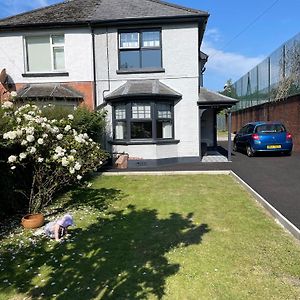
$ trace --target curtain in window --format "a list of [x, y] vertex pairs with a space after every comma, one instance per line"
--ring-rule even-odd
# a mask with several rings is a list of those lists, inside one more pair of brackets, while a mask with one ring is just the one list
[[38, 37], [34, 36], [36, 37], [28, 37], [26, 38], [27, 50], [27, 71], [34, 72], [41, 72], [50, 71], [52, 70], [51, 61], [51, 54], [50, 41], [49, 36], [42, 36]]

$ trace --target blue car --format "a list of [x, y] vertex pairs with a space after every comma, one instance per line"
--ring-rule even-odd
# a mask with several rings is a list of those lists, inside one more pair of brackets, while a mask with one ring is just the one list
[[291, 155], [293, 144], [292, 135], [288, 132], [283, 124], [279, 122], [254, 122], [246, 124], [239, 132], [233, 132], [236, 134], [233, 141], [233, 151], [243, 150], [245, 151], [250, 158], [259, 152], [279, 152], [284, 153], [287, 155]]

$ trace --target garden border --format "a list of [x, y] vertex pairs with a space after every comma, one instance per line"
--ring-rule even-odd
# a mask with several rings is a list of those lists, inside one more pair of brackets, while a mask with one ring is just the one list
[[234, 172], [231, 170], [222, 170], [216, 171], [211, 171], [145, 171], [143, 172], [139, 171], [135, 171], [129, 172], [131, 171], [113, 172], [103, 172], [102, 175], [107, 176], [113, 176], [144, 175], [195, 175], [199, 174], [214, 175], [231, 175], [233, 179], [244, 187], [265, 210], [269, 212], [276, 222], [289, 232], [292, 235], [297, 239], [300, 240], [300, 230], [285, 217], [274, 207], [264, 198]]

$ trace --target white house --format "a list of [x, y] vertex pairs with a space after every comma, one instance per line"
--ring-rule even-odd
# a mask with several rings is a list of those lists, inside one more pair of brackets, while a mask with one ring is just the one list
[[129, 155], [129, 166], [146, 166], [169, 162], [183, 162], [198, 161], [202, 158], [203, 147], [216, 147], [216, 114], [218, 110], [232, 106], [236, 100], [202, 89], [202, 75], [207, 57], [200, 49], [207, 20], [209, 16], [207, 12], [196, 10], [157, 0], [72, 0], [0, 20], [0, 71], [5, 68], [7, 75], [0, 91], [0, 99], [4, 100], [10, 91], [17, 90], [19, 99], [30, 100], [50, 100], [65, 105], [76, 105], [80, 100], [92, 109], [105, 108], [108, 112], [108, 130], [107, 147], [113, 153], [125, 153]]

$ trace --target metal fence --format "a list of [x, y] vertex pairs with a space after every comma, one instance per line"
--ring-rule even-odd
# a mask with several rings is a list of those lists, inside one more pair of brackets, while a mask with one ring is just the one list
[[268, 57], [233, 84], [233, 93], [239, 101], [239, 103], [233, 107], [233, 110], [239, 110], [271, 101], [275, 101], [279, 99], [283, 99], [293, 95], [300, 94], [300, 33], [294, 37], [276, 50]]

